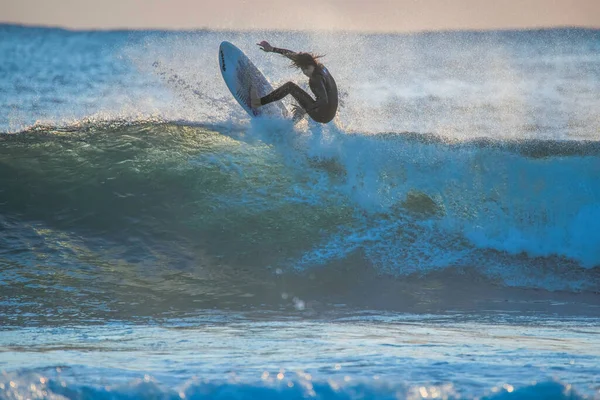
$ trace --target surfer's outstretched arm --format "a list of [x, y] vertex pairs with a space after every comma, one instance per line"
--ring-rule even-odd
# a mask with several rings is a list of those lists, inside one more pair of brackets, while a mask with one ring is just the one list
[[293, 58], [297, 53], [293, 51], [285, 49], [273, 47], [267, 41], [263, 41], [261, 42], [256, 45], [260, 46], [263, 51], [268, 52], [272, 52], [277, 53], [283, 55], [288, 58], [293, 60]]

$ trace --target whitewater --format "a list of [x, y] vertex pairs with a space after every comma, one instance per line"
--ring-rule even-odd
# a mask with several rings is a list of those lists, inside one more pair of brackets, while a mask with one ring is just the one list
[[[395, 34], [366, 34], [342, 32], [81, 31], [0, 24], [0, 398], [340, 398], [600, 398], [600, 84], [600, 31], [583, 29]], [[306, 79], [281, 56], [261, 52], [255, 44], [266, 39], [275, 46], [318, 53], [340, 87], [340, 113], [331, 124], [249, 118], [228, 91], [220, 75], [216, 51], [225, 39], [244, 51], [275, 87], [291, 80], [307, 88]]]

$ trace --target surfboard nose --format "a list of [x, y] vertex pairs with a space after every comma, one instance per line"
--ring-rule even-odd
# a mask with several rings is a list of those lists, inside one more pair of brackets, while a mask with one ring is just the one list
[[222, 72], [226, 72], [228, 67], [228, 62], [227, 64], [225, 54], [231, 53], [231, 51], [235, 49], [235, 50], [239, 51], [239, 50], [236, 46], [231, 43], [227, 41], [222, 41], [219, 47], [219, 62]]
[[226, 41], [222, 41], [224, 42], [221, 42], [220, 47], [222, 49], [229, 50], [233, 49], [237, 49], [237, 47], [230, 42]]

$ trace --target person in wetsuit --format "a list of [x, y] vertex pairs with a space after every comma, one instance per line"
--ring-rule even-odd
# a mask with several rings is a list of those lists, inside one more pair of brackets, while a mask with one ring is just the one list
[[292, 82], [288, 82], [262, 98], [257, 97], [256, 91], [251, 91], [251, 105], [255, 108], [283, 99], [286, 95], [292, 95], [299, 104], [300, 109], [296, 108], [295, 111], [294, 119], [300, 119], [306, 112], [315, 122], [328, 123], [335, 117], [338, 106], [338, 91], [335, 81], [327, 69], [320, 63], [316, 60], [320, 57], [307, 53], [297, 53], [289, 50], [277, 48], [272, 46], [265, 40], [258, 44], [264, 52], [273, 52], [281, 54], [288, 58], [292, 61], [292, 65], [300, 69], [309, 79], [309, 85], [316, 98], [316, 101], [308, 93]]

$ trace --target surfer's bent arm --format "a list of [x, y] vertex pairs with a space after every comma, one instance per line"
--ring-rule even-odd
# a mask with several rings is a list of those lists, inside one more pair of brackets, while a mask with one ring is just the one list
[[328, 96], [323, 77], [320, 77], [315, 83], [311, 82], [311, 89], [315, 95], [316, 101], [305, 111], [309, 112], [322, 106], [326, 105], [328, 102]]

